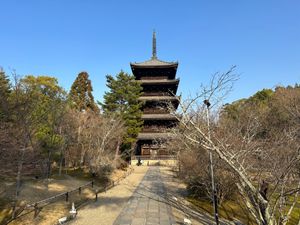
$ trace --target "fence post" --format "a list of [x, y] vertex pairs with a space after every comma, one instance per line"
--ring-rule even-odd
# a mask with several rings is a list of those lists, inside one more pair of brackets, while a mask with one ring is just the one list
[[66, 202], [68, 202], [69, 197], [69, 193], [67, 191], [66, 193]]
[[15, 219], [16, 215], [16, 203], [14, 202], [12, 209], [12, 219]]
[[37, 203], [35, 203], [34, 206], [34, 218], [36, 218], [38, 214], [38, 210]]

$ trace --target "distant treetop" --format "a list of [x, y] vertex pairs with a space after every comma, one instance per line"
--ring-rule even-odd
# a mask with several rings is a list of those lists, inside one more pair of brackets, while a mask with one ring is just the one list
[[69, 96], [71, 101], [72, 106], [80, 111], [89, 110], [91, 110], [95, 112], [99, 112], [99, 109], [96, 104], [93, 97], [92, 92], [93, 90], [89, 76], [87, 72], [82, 72], [80, 73], [79, 73], [73, 84], [72, 84]]

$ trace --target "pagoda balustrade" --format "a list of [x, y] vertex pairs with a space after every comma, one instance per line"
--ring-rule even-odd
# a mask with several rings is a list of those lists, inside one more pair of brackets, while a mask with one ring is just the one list
[[143, 111], [144, 114], [164, 114], [171, 113], [169, 112], [171, 111], [166, 108], [144, 108]]
[[168, 129], [166, 127], [160, 126], [144, 126], [142, 130], [144, 134], [145, 133], [162, 133], [167, 131]]
[[150, 84], [154, 83], [163, 84], [179, 84], [180, 78], [172, 79], [164, 79], [160, 78], [156, 80], [153, 80], [149, 79], [151, 80], [144, 79], [144, 77], [141, 78], [143, 79], [137, 80], [136, 81], [143, 84], [147, 84], [151, 83]]
[[168, 92], [145, 92], [144, 91], [143, 96], [173, 96], [172, 93]]
[[164, 80], [168, 79], [168, 76], [144, 76], [146, 77], [142, 77], [141, 80]]

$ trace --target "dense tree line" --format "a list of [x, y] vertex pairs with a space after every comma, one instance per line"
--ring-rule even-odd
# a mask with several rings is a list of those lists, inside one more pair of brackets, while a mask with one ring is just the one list
[[[118, 87], [124, 87], [128, 88], [133, 84], [134, 92], [129, 91], [125, 98], [127, 102], [117, 99], [123, 97], [122, 93], [110, 100], [105, 100], [104, 112], [99, 109], [92, 94], [92, 85], [87, 72], [79, 73], [68, 93], [59, 85], [57, 79], [49, 76], [25, 76], [21, 78], [12, 73], [11, 79], [0, 69], [0, 151], [1, 177], [16, 178], [16, 189], [14, 199], [15, 208], [17, 208], [19, 194], [22, 189], [22, 180], [27, 177], [34, 177], [38, 179], [49, 179], [55, 169], [60, 175], [65, 168], [76, 168], [80, 167], [96, 176], [102, 171], [126, 165], [120, 156], [120, 146], [134, 143], [140, 125], [138, 121], [140, 116], [139, 105], [134, 105], [135, 109], [126, 105], [137, 104], [138, 93], [141, 89], [138, 83], [134, 82], [132, 76], [121, 72], [115, 81], [111, 76], [107, 83], [112, 93]], [[119, 108], [118, 113], [113, 109], [107, 106], [113, 104]], [[118, 86], [110, 86], [111, 81], [118, 82]], [[120, 101], [116, 104], [109, 102], [113, 101]]]

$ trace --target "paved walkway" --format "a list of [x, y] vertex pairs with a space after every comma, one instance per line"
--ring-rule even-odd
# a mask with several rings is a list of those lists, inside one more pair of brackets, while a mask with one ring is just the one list
[[[184, 199], [186, 189], [183, 183], [175, 178], [173, 172], [170, 168], [154, 166], [149, 167], [145, 166], [139, 166], [134, 168], [134, 172], [116, 186], [109, 190], [98, 195], [98, 201], [87, 205], [79, 210], [76, 219], [68, 223], [74, 225], [118, 225], [168, 225], [183, 224], [183, 218], [187, 217], [190, 213], [185, 205], [190, 205]], [[192, 218], [193, 225], [209, 225], [214, 224], [212, 217], [204, 214], [198, 213], [195, 219]], [[174, 195], [179, 200], [175, 202]], [[170, 206], [168, 203], [172, 204], [172, 209]], [[166, 203], [166, 198], [168, 202]]]
[[169, 205], [165, 203], [166, 190], [165, 189], [160, 172], [160, 167], [150, 167], [139, 185], [115, 221], [113, 225], [170, 225], [175, 224], [171, 209]]
[[139, 166], [134, 168], [134, 172], [131, 174], [117, 185], [106, 192], [99, 193], [98, 197], [98, 201], [89, 204], [79, 209], [76, 219], [70, 222], [69, 224], [76, 225], [112, 225], [121, 212], [124, 207], [127, 203], [140, 183], [144, 176], [148, 170], [148, 167]]

